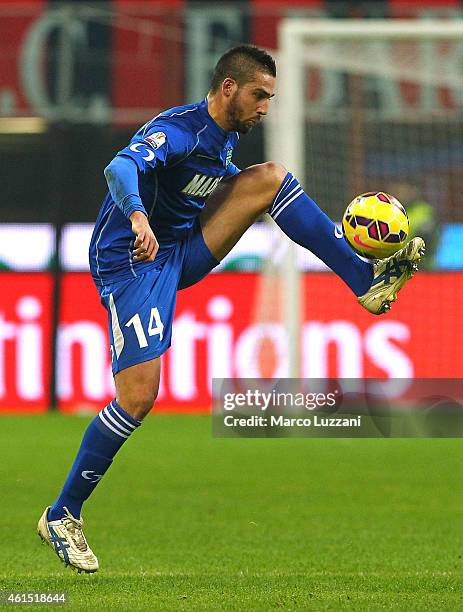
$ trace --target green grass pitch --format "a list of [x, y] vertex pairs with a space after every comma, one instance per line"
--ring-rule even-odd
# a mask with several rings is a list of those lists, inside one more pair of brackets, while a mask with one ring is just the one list
[[0, 474], [0, 591], [68, 592], [71, 609], [108, 610], [448, 610], [463, 609], [463, 452], [461, 440], [413, 439], [342, 440], [330, 439], [218, 439], [211, 436], [208, 416], [156, 416], [148, 418], [116, 458], [113, 466], [85, 507], [86, 534], [101, 563], [96, 575], [79, 575], [64, 567], [36, 535], [36, 523], [45, 506], [54, 499], [71, 463], [89, 418], [52, 415], [1, 419]]

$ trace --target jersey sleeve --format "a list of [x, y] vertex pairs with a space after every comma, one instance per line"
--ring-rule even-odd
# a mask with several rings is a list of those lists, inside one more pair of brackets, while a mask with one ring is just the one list
[[104, 172], [111, 195], [116, 204], [125, 216], [129, 219], [133, 212], [138, 211], [142, 212], [146, 215], [147, 214], [139, 194], [138, 181], [138, 172], [137, 167], [133, 160], [123, 156], [116, 156], [106, 168]]
[[240, 172], [242, 171], [234, 164], [230, 162], [227, 167], [227, 171], [226, 176], [227, 178], [230, 177], [234, 176]]
[[118, 152], [117, 156], [123, 156], [131, 158], [137, 165], [139, 172], [146, 173], [158, 167], [165, 167], [176, 163], [188, 155], [191, 138], [190, 134], [177, 126], [163, 122], [157, 122], [143, 133], [138, 132], [127, 147]]

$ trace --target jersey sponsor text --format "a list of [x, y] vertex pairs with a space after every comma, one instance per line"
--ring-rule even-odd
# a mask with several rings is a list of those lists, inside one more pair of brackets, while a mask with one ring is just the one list
[[186, 195], [205, 197], [209, 196], [215, 189], [223, 177], [222, 176], [216, 177], [210, 177], [206, 175], [196, 174], [190, 182], [182, 189], [182, 193]]

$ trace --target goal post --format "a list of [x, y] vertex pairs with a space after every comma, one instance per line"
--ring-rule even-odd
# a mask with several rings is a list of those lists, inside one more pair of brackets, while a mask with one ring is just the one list
[[[278, 70], [278, 106], [285, 110], [279, 117], [281, 139], [279, 145], [281, 159], [302, 181], [304, 174], [304, 128], [307, 103], [304, 94], [305, 75], [304, 69], [311, 66], [319, 69], [343, 71], [352, 74], [422, 83], [432, 86], [449, 86], [456, 90], [463, 86], [463, 77], [456, 71], [463, 66], [453, 65], [455, 71], [445, 70], [435, 62], [418, 70], [410, 58], [403, 58], [403, 65], [392, 65], [385, 56], [377, 63], [377, 54], [373, 55], [372, 61], [362, 53], [362, 45], [366, 52], [371, 44], [400, 42], [407, 43], [432, 43], [447, 41], [463, 44], [463, 22], [437, 20], [429, 21], [407, 20], [367, 20], [283, 19], [279, 29]], [[340, 53], [346, 50], [346, 43], [353, 45], [358, 59], [353, 61], [352, 54], [343, 57]], [[417, 61], [429, 60], [432, 54], [427, 57]]]
[[[345, 206], [356, 194], [374, 189], [390, 191], [407, 205], [413, 200], [420, 199], [431, 204], [438, 220], [463, 220], [459, 199], [463, 188], [463, 21], [397, 19], [393, 20], [357, 19], [336, 20], [287, 18], [280, 23], [277, 53], [278, 75], [275, 101], [266, 122], [266, 158], [284, 164], [298, 179], [305, 189], [334, 221], [339, 222]], [[310, 295], [304, 296], [301, 271], [296, 261], [299, 247], [288, 246], [287, 255], [279, 265], [285, 293], [282, 317], [288, 340], [288, 375], [302, 376], [301, 326], [304, 316], [304, 297], [310, 309]]]

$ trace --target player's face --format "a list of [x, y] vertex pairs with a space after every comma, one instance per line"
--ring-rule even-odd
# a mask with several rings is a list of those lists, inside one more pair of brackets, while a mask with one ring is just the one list
[[231, 97], [228, 107], [228, 122], [230, 126], [230, 131], [236, 131], [243, 134], [247, 133], [256, 125], [261, 121], [268, 111], [269, 103], [274, 94], [275, 84], [275, 77], [265, 73], [260, 72], [256, 72], [252, 80], [237, 88]]

